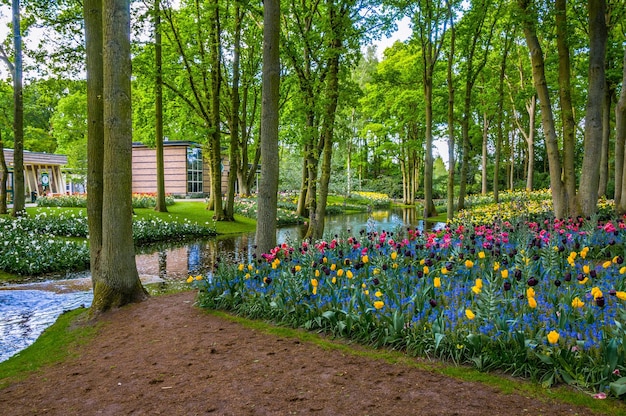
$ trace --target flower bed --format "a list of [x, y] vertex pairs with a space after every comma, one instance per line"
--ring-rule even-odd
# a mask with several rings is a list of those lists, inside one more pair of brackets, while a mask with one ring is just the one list
[[498, 370], [540, 381], [547, 386], [563, 382], [618, 396], [626, 393], [626, 378], [620, 378], [626, 359], [624, 344], [626, 340], [625, 226], [622, 220], [603, 223], [547, 220], [514, 224], [502, 222], [497, 225], [458, 225], [431, 233], [410, 229], [402, 235], [384, 232], [347, 236], [314, 245], [303, 244], [298, 247], [281, 246], [251, 264], [221, 264], [213, 274], [190, 280], [200, 288], [200, 302], [204, 307], [228, 309], [247, 316], [329, 333], [372, 345], [394, 347], [416, 355], [443, 358], [459, 363], [470, 363], [483, 370]]

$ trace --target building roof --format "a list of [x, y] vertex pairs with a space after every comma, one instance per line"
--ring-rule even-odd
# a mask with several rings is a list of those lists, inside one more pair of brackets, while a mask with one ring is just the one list
[[[202, 146], [198, 143], [193, 141], [183, 140], [167, 140], [163, 142], [163, 146], [165, 147], [172, 146], [186, 146], [198, 147]], [[139, 142], [133, 142], [132, 145], [134, 147], [151, 147]]]
[[[23, 155], [24, 165], [66, 165], [68, 160], [66, 155], [53, 154], [49, 153], [41, 152], [33, 152], [24, 150]], [[4, 148], [4, 153], [5, 159], [8, 165], [12, 165], [14, 158], [14, 150]]]

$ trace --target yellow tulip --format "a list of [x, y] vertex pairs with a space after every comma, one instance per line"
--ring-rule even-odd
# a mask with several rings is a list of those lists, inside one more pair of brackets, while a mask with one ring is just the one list
[[468, 260], [465, 261], [465, 267], [469, 269], [473, 267], [474, 265], [473, 261], [472, 261], [468, 259]]
[[295, 267], [295, 271], [297, 272], [301, 271], [301, 267], [300, 265], [296, 265]]
[[428, 274], [429, 272], [429, 268], [428, 266], [424, 266], [423, 268], [423, 272], [424, 274]]
[[374, 304], [374, 306], [376, 309], [380, 309], [384, 307], [384, 302], [382, 301], [375, 301]]
[[193, 282], [194, 280], [193, 276], [190, 275], [187, 279], [186, 282], [189, 283]]
[[475, 280], [475, 284], [480, 290], [483, 286], [483, 282], [482, 279], [478, 278]]
[[478, 294], [480, 294], [481, 290], [482, 289], [476, 286], [473, 286], [472, 289], [473, 293]]
[[240, 272], [244, 270], [244, 266], [245, 267], [243, 263], [242, 263], [238, 265], [238, 271], [240, 271]]
[[594, 299], [594, 300], [600, 297], [603, 297], [603, 293], [602, 292], [599, 288], [600, 287], [594, 287], [593, 289], [592, 287], [591, 293]]
[[537, 307], [537, 303], [534, 297], [529, 297], [528, 300], [529, 307], [534, 309], [535, 308]]
[[311, 284], [313, 287], [317, 287], [318, 285], [319, 284], [317, 279], [311, 279]]
[[575, 297], [572, 302], [572, 307], [577, 308], [581, 308], [584, 306], [584, 302], [583, 302], [577, 297]]
[[335, 263], [331, 264], [330, 268], [332, 271], [336, 270], [336, 266], [337, 267]]
[[501, 277], [505, 279], [508, 278], [509, 273], [508, 269], [504, 269], [502, 270], [501, 271]]
[[589, 265], [585, 264], [583, 267], [583, 271], [585, 274], [589, 274], [590, 270], [590, 269]]
[[548, 343], [553, 344], [559, 343], [558, 342], [560, 335], [557, 331], [553, 330], [547, 334]]
[[352, 279], [353, 277], [353, 272], [352, 274], [351, 270], [348, 270], [346, 273], [347, 278]]
[[620, 268], [619, 273], [622, 274], [626, 274], [626, 266], [624, 266]]
[[338, 269], [337, 271], [337, 275], [338, 277], [342, 277], [344, 273], [344, 270], [342, 269]]
[[315, 277], [319, 277], [320, 275], [320, 271], [317, 269], [316, 268], [314, 275], [315, 273]]
[[528, 298], [535, 297], [535, 291], [532, 287], [528, 287], [526, 291], [526, 295]]
[[478, 254], [478, 256], [480, 259], [484, 259], [485, 257], [485, 253], [482, 251], [481, 250]]
[[439, 277], [435, 277], [437, 278], [434, 278], [434, 287], [436, 288], [440, 288], [441, 286], [441, 279]]
[[362, 262], [364, 263], [368, 263], [369, 259], [370, 258], [366, 255], [363, 255], [362, 258]]
[[200, 275], [196, 275], [198, 276], [195, 276], [195, 280], [196, 280], [198, 281], [203, 279], [204, 278]]
[[337, 280], [336, 277], [333, 277], [331, 281], [332, 284], [335, 284]]
[[475, 318], [475, 314], [469, 309], [466, 309], [465, 312], [466, 317], [470, 320], [473, 320]]
[[605, 261], [602, 266], [605, 269], [609, 268], [612, 264], [612, 261]]
[[383, 295], [384, 294], [380, 291], [376, 291], [378, 292], [375, 292], [375, 296], [378, 297], [382, 297]]
[[496, 261], [493, 265], [493, 269], [494, 271], [498, 271], [500, 267], [500, 263]]
[[394, 262], [395, 261], [398, 255], [399, 254], [395, 251], [391, 252], [391, 258]]
[[622, 291], [617, 291], [616, 293], [616, 297], [621, 300], [626, 300], [626, 292]]

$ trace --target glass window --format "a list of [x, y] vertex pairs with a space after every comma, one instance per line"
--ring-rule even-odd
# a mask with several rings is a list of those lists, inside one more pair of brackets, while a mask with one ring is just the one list
[[200, 148], [188, 147], [187, 150], [187, 193], [203, 193], [203, 185], [202, 180], [203, 176], [202, 151]]

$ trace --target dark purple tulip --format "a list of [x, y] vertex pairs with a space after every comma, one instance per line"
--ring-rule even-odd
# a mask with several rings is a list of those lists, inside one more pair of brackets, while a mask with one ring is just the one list
[[554, 281], [554, 285], [557, 287], [561, 286], [561, 281], [557, 279]]
[[504, 284], [504, 289], [505, 291], [509, 291], [511, 288], [511, 283], [509, 281], [505, 281]]
[[597, 277], [597, 273], [595, 269], [591, 269], [589, 273], [590, 277], [595, 278]]
[[596, 305], [599, 307], [604, 307], [605, 305], [605, 298], [602, 296], [595, 298]]
[[532, 287], [537, 285], [538, 284], [538, 280], [534, 277], [532, 277], [527, 280], [527, 284]]
[[571, 273], [569, 272], [568, 272], [564, 275], [564, 279], [566, 282], [570, 282], [572, 277]]
[[609, 292], [610, 295], [612, 296], [616, 296], [617, 291], [614, 289], [610, 289]]
[[433, 299], [430, 299], [429, 302], [430, 306], [434, 308], [435, 307], [437, 306], [437, 302]]
[[374, 285], [378, 285], [380, 282], [378, 278], [374, 278], [372, 282], [373, 282]]
[[514, 274], [517, 281], [520, 281], [522, 277], [522, 271], [520, 269], [516, 269]]
[[418, 270], [417, 273], [416, 272], [418, 278], [422, 278], [423, 276], [423, 272], [422, 270]]
[[616, 263], [621, 265], [622, 263], [623, 265], [624, 260], [625, 259], [621, 256], [618, 256], [616, 260]]
[[577, 280], [580, 281], [584, 280], [585, 277], [584, 274], [580, 273], [577, 276]]

